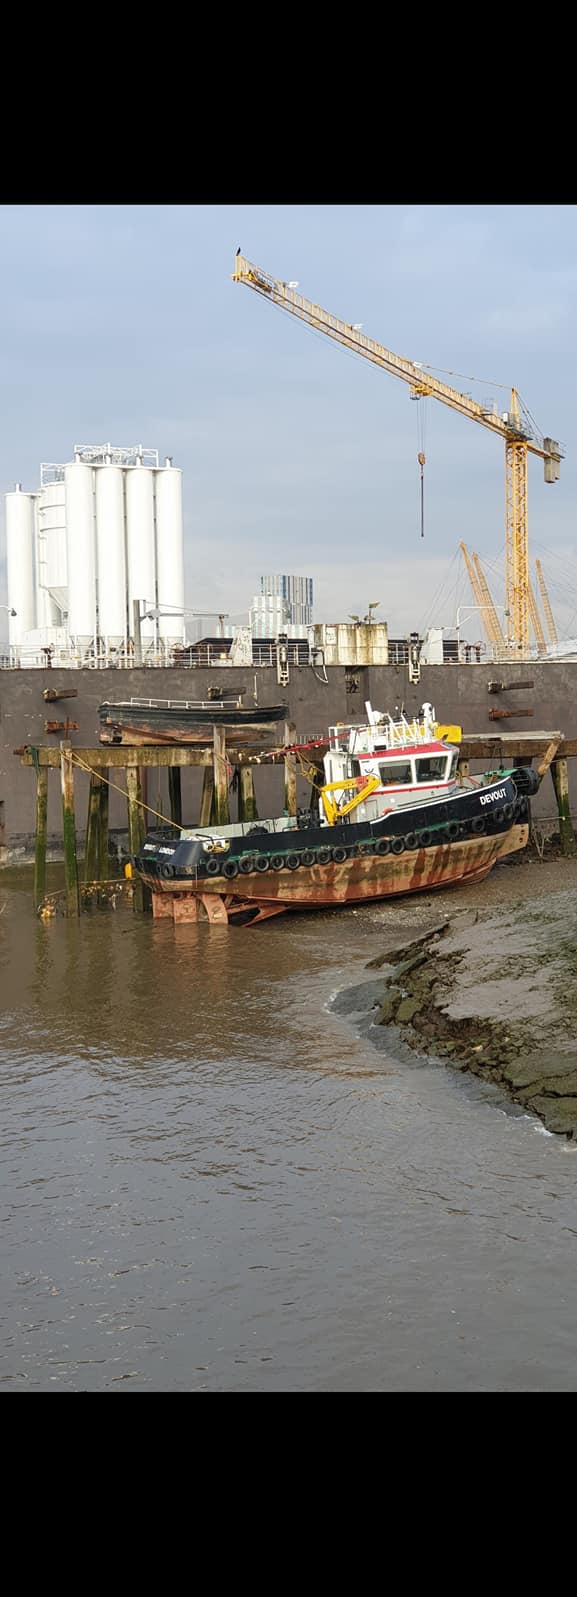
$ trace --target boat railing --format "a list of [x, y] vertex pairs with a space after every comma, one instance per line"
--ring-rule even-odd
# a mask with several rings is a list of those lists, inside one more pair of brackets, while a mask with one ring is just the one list
[[365, 746], [369, 740], [373, 748], [391, 750], [411, 744], [420, 744], [430, 742], [435, 736], [434, 724], [425, 717], [408, 721], [403, 715], [393, 718], [386, 714], [378, 721], [373, 724], [364, 723], [338, 724], [329, 728], [330, 747], [335, 751], [354, 753], [361, 745]]
[[127, 702], [131, 707], [147, 709], [202, 710], [212, 711], [219, 708], [242, 709], [242, 700], [239, 696], [231, 697], [215, 698], [207, 700], [181, 700], [154, 698], [144, 698], [131, 697]]

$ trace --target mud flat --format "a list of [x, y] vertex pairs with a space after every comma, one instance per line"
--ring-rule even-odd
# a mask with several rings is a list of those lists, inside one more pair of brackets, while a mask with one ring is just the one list
[[[382, 928], [385, 948], [366, 963], [373, 976], [352, 994], [341, 994], [337, 1006], [343, 1012], [370, 1013], [370, 1032], [376, 1025], [388, 1028], [387, 1050], [394, 1055], [396, 1041], [418, 1054], [440, 1059], [458, 1071], [468, 1071], [501, 1089], [507, 1096], [538, 1116], [549, 1131], [577, 1139], [577, 880], [574, 861], [533, 863], [504, 876], [488, 903], [485, 893], [471, 891], [452, 914], [450, 894], [444, 894], [442, 906], [431, 895], [420, 907], [421, 929], [416, 936], [393, 939], [392, 921]], [[396, 932], [410, 925], [401, 919]]]

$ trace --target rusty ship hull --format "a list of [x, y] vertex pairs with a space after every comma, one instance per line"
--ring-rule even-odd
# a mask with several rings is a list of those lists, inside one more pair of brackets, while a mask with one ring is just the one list
[[528, 824], [514, 824], [505, 832], [455, 841], [379, 857], [354, 857], [292, 870], [286, 867], [263, 875], [253, 871], [229, 883], [220, 878], [192, 880], [161, 878], [140, 868], [139, 875], [151, 891], [153, 916], [182, 922], [205, 919], [211, 922], [253, 924], [283, 912], [313, 910], [359, 905], [408, 894], [483, 880], [500, 859], [527, 846]]
[[144, 747], [154, 745], [186, 745], [207, 746], [213, 743], [214, 726], [223, 727], [233, 737], [234, 747], [263, 742], [274, 726], [286, 718], [287, 710], [285, 705], [243, 707], [237, 704], [215, 701], [208, 703], [182, 704], [134, 702], [102, 703], [99, 708], [99, 741], [103, 743]]

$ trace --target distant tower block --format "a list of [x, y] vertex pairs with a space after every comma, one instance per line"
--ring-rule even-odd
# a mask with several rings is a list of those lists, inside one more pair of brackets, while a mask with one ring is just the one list
[[290, 637], [307, 636], [307, 628], [313, 623], [313, 583], [312, 578], [283, 574], [260, 577], [260, 593], [254, 596], [251, 608], [251, 621], [254, 636], [275, 637], [285, 631]]

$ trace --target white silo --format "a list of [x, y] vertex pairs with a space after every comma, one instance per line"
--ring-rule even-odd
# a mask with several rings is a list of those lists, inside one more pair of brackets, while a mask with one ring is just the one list
[[[183, 641], [185, 636], [184, 611], [184, 574], [182, 470], [174, 468], [167, 459], [165, 468], [156, 471], [156, 523], [157, 585], [159, 616], [159, 637], [165, 640]], [[162, 614], [163, 608], [170, 610], [171, 614]]]
[[67, 610], [67, 573], [65, 484], [63, 479], [46, 485], [42, 488], [38, 503], [38, 546], [40, 554], [38, 574], [38, 580], [47, 590], [60, 611]]
[[96, 584], [93, 475], [92, 466], [74, 462], [65, 466], [64, 474], [66, 507], [66, 544], [68, 591], [68, 629], [70, 636], [77, 644], [88, 645], [94, 640], [96, 632]]
[[[146, 601], [150, 611], [156, 607], [155, 540], [154, 517], [154, 473], [140, 463], [135, 466], [128, 468], [125, 475], [126, 505], [126, 525], [128, 581], [128, 621], [129, 635], [134, 635], [134, 601]], [[152, 641], [155, 636], [155, 620], [144, 617], [141, 621], [141, 636], [143, 640]]]
[[117, 466], [107, 464], [95, 468], [96, 525], [99, 635], [114, 647], [119, 648], [126, 640], [126, 580], [123, 470]]
[[22, 492], [21, 485], [17, 483], [15, 491], [6, 494], [7, 576], [9, 605], [17, 613], [9, 619], [9, 640], [11, 646], [19, 646], [23, 639], [23, 635], [36, 627], [34, 572], [35, 506], [34, 495]]

